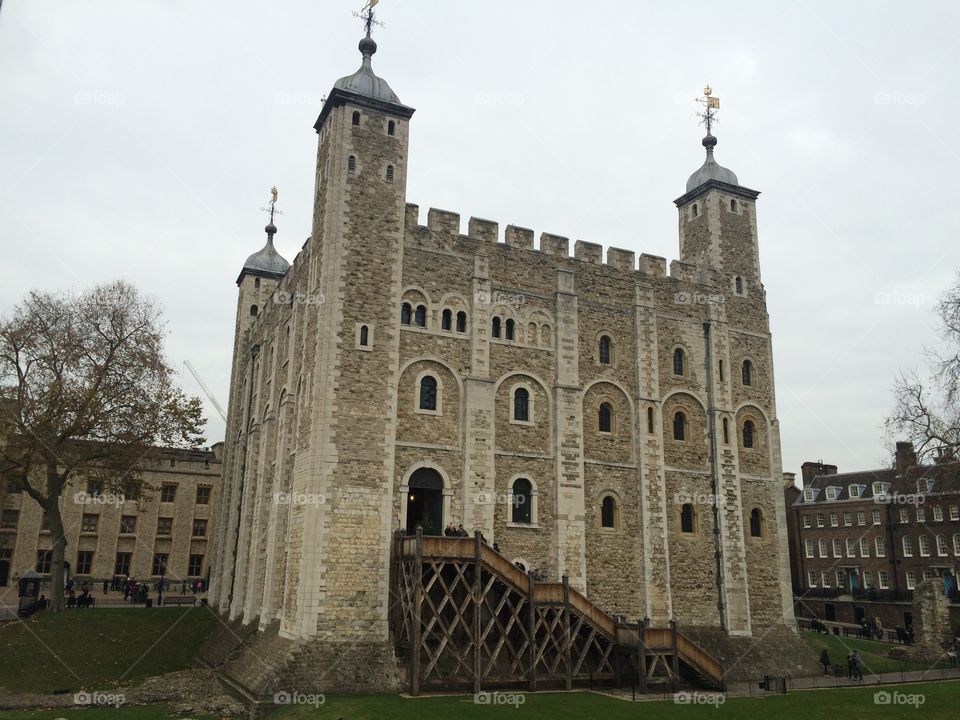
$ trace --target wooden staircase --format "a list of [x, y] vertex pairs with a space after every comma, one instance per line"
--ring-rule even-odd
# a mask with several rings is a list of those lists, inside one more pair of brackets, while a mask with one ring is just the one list
[[392, 560], [390, 626], [405, 674], [404, 683], [415, 696], [425, 690], [512, 688], [538, 689], [600, 684], [628, 685], [638, 678], [642, 692], [654, 686], [678, 687], [683, 680], [714, 689], [724, 689], [722, 664], [679, 632], [674, 622], [667, 628], [642, 627], [637, 624], [620, 623], [572, 587], [564, 576], [562, 582], [537, 582], [480, 539], [479, 533], [472, 537], [406, 536], [400, 531], [394, 537]]

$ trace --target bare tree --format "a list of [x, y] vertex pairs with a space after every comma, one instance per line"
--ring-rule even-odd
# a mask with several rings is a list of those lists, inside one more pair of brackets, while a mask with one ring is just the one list
[[203, 444], [200, 398], [187, 396], [173, 384], [173, 371], [163, 352], [165, 329], [160, 308], [125, 282], [119, 281], [78, 294], [29, 293], [0, 324], [0, 408], [7, 426], [6, 444], [0, 443], [0, 482], [6, 482], [10, 491], [25, 492], [43, 508], [53, 540], [51, 558], [52, 610], [63, 609], [65, 538], [59, 500], [71, 480], [89, 479], [119, 494], [138, 476], [137, 467], [154, 445], [193, 447]]
[[960, 456], [960, 273], [954, 284], [938, 301], [936, 312], [939, 317], [942, 348], [925, 350], [931, 366], [930, 378], [925, 380], [915, 371], [902, 372], [894, 384], [895, 409], [886, 422], [887, 433], [913, 442], [920, 462], [931, 460], [934, 455], [947, 454], [952, 457]]

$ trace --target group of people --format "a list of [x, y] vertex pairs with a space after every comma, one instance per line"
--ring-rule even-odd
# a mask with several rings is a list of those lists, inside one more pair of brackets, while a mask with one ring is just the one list
[[[855, 680], [861, 682], [863, 681], [862, 661], [857, 650], [849, 650], [847, 657], [847, 667], [848, 679]], [[825, 676], [830, 673], [831, 663], [828, 650], [824, 648], [820, 655], [819, 662], [823, 667]]]
[[467, 532], [462, 524], [455, 526], [451, 521], [444, 530], [444, 536], [451, 537], [469, 537], [469, 533]]
[[861, 625], [861, 628], [858, 634], [862, 639], [871, 639], [882, 640], [883, 636], [883, 627], [879, 616], [864, 620]]
[[[134, 577], [121, 578], [115, 575], [112, 579], [103, 581], [102, 586], [103, 595], [109, 592], [122, 592], [124, 600], [130, 600], [135, 603], [144, 603], [149, 595], [149, 584]], [[179, 583], [181, 594], [185, 595], [189, 592], [195, 594], [202, 593], [205, 588], [204, 581], [200, 579], [190, 581], [184, 580]], [[154, 583], [153, 588], [159, 595], [168, 592], [175, 591], [178, 584], [176, 581], [168, 581], [161, 579]]]
[[66, 600], [66, 608], [86, 608], [93, 607], [95, 600], [88, 589], [83, 589], [81, 593], [77, 595], [74, 589], [70, 588], [67, 593]]

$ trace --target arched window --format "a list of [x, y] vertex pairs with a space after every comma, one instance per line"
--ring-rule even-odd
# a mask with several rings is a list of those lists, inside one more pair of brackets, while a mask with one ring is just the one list
[[759, 538], [763, 536], [763, 520], [761, 511], [757, 507], [751, 511], [750, 520], [750, 536]]
[[653, 434], [655, 430], [654, 415], [654, 411], [652, 407], [648, 407], [647, 412], [647, 419], [648, 433]]
[[360, 126], [360, 118], [361, 116], [359, 111], [354, 111], [352, 114], [352, 126]]
[[261, 284], [261, 282], [260, 278], [255, 278], [254, 285], [255, 289], [259, 289]]
[[437, 407], [437, 380], [432, 376], [426, 375], [421, 380], [420, 387], [419, 408], [422, 410], [436, 411]]
[[466, 333], [467, 316], [465, 311], [459, 311], [456, 316], [456, 331], [459, 333]]
[[719, 379], [721, 382], [725, 382], [725, 372], [724, 361], [721, 359], [718, 366], [719, 368]]
[[673, 435], [675, 440], [681, 441], [685, 440], [686, 420], [685, 416], [683, 412], [678, 412], [674, 414], [673, 425]]
[[902, 539], [902, 553], [904, 557], [913, 557], [913, 544], [911, 536], [904, 536]]
[[515, 323], [513, 319], [507, 319], [505, 323], [505, 339], [509, 341], [513, 341], [515, 336]]
[[735, 279], [735, 291], [737, 295], [743, 295], [744, 291], [743, 285], [743, 281], [742, 277], [738, 276]]
[[391, 164], [387, 166], [386, 171], [385, 178], [387, 182], [392, 183], [394, 180], [394, 166]]
[[256, 305], [251, 305], [250, 308], [249, 312], [250, 316], [254, 317], [258, 315], [258, 306]]
[[513, 417], [515, 421], [525, 422], [529, 422], [529, 391], [521, 387], [514, 390], [514, 408]]
[[604, 528], [616, 528], [616, 501], [612, 496], [608, 495], [603, 498], [601, 506], [601, 526]]
[[921, 557], [928, 557], [930, 554], [930, 541], [928, 535], [921, 534], [919, 537], [919, 553]]
[[357, 162], [356, 164], [356, 158], [353, 154], [348, 157], [348, 174], [351, 175], [355, 174]]
[[390, 137], [395, 135], [395, 123], [392, 119], [388, 123], [387, 129], [387, 133]]
[[839, 538], [835, 538], [832, 542], [833, 556], [835, 558], [842, 558], [842, 544]]
[[449, 309], [444, 309], [442, 315], [442, 330], [446, 331], [450, 331], [452, 328], [452, 311]]
[[750, 360], [744, 360], [742, 367], [742, 381], [743, 385], [748, 386], [752, 385], [752, 364]]
[[856, 557], [856, 545], [855, 541], [851, 538], [847, 538], [845, 543], [846, 545], [846, 551], [847, 557]]
[[699, 209], [697, 204], [695, 203], [692, 207], [692, 215], [694, 218], [698, 217], [699, 213]]
[[673, 371], [674, 375], [681, 376], [685, 374], [685, 357], [683, 349], [679, 348], [675, 348], [673, 355]]
[[612, 433], [612, 417], [613, 413], [611, 405], [605, 402], [599, 406], [598, 417], [598, 428], [600, 432]]
[[412, 316], [412, 309], [409, 303], [404, 302], [402, 305], [401, 314], [401, 323], [404, 325], [410, 325]]
[[691, 503], [684, 503], [681, 509], [681, 532], [686, 533], [695, 533], [695, 517], [693, 507]]
[[737, 208], [737, 203], [736, 199], [731, 199], [730, 202], [730, 210], [736, 212]]
[[609, 336], [603, 335], [599, 340], [599, 362], [606, 365], [611, 363], [611, 340]]
[[754, 425], [752, 421], [748, 420], [744, 423], [743, 430], [743, 444], [744, 448], [753, 448], [754, 444]]
[[417, 326], [422, 327], [426, 327], [426, 309], [424, 305], [418, 305], [415, 312], [414, 321]]
[[369, 331], [368, 326], [362, 325], [360, 329], [359, 338], [359, 342], [360, 346], [366, 347], [368, 344], [368, 339]]
[[729, 430], [728, 419], [724, 417], [722, 420], [722, 424], [723, 444], [729, 444]]
[[953, 534], [953, 551], [954, 555], [960, 556], [960, 533]]
[[511, 497], [511, 520], [514, 523], [527, 524], [532, 524], [533, 497], [532, 488], [530, 481], [524, 478], [519, 478], [513, 482]]
[[492, 337], [497, 338], [501, 338], [501, 319], [498, 317], [494, 317], [492, 320]]

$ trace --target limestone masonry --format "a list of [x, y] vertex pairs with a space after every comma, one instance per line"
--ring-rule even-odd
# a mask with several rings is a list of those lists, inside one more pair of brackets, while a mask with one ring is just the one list
[[680, 260], [674, 261], [587, 243], [552, 234], [512, 226], [472, 217], [463, 236], [458, 214], [431, 208], [421, 226], [419, 208], [406, 198], [408, 143], [413, 113], [370, 68], [375, 42], [361, 40], [362, 67], [334, 85], [319, 115], [313, 230], [291, 266], [274, 250], [272, 221], [265, 248], [251, 256], [240, 273], [231, 386], [211, 603], [234, 620], [255, 624], [332, 661], [339, 646], [360, 664], [357, 642], [389, 654], [389, 560], [392, 532], [400, 528], [438, 534], [450, 523], [481, 532], [509, 558], [556, 581], [562, 576], [610, 613], [727, 631], [727, 635], [761, 637], [768, 628], [794, 627], [771, 342], [757, 243], [757, 195], [713, 159], [714, 136], [704, 138], [707, 158], [677, 200]]

